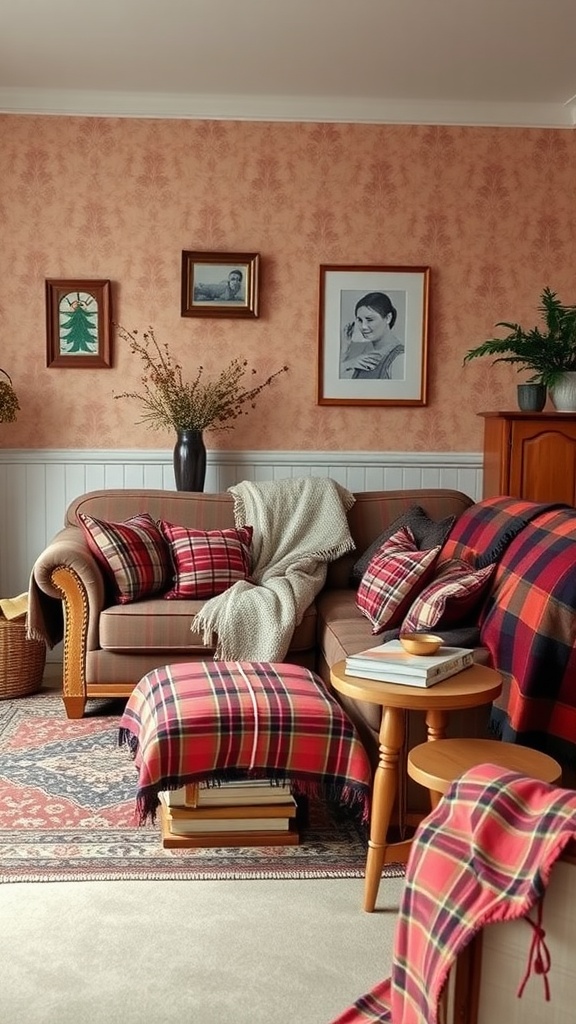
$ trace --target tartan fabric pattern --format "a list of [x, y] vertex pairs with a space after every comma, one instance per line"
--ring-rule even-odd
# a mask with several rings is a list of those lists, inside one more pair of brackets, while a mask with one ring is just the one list
[[359, 585], [356, 598], [356, 606], [371, 623], [373, 634], [377, 634], [400, 623], [405, 612], [431, 575], [441, 546], [421, 551], [417, 548], [413, 532], [407, 527], [401, 527], [381, 547], [372, 557]]
[[505, 683], [504, 695], [496, 704], [502, 711], [503, 721], [497, 723], [503, 739], [535, 747], [564, 760], [575, 757], [576, 746], [576, 514], [570, 506], [540, 504], [499, 497], [485, 500], [467, 510], [457, 521], [440, 554], [439, 565], [446, 556], [455, 557], [461, 552], [469, 562], [485, 550], [500, 549], [495, 577], [479, 619], [481, 642], [490, 652], [491, 662], [502, 673]]
[[547, 510], [565, 507], [560, 505], [546, 505], [527, 500], [496, 496], [478, 502], [465, 511], [458, 519], [445, 542], [440, 553], [439, 560], [440, 564], [449, 559], [462, 558], [479, 568], [497, 562], [513, 539], [535, 518]]
[[229, 778], [262, 778], [290, 780], [297, 791], [310, 794], [322, 792], [362, 808], [363, 820], [368, 819], [371, 772], [368, 756], [350, 720], [316, 674], [301, 667], [283, 663], [215, 662], [168, 665], [145, 674], [131, 694], [120, 723], [119, 742], [130, 745], [138, 770], [137, 809], [141, 821], [155, 814], [159, 792], [197, 781], [208, 782]]
[[238, 581], [249, 579], [251, 567], [251, 547], [253, 530], [251, 526], [207, 531], [186, 528], [161, 519], [158, 524], [169, 547], [174, 571], [173, 587], [165, 594], [165, 599], [206, 599], [222, 593]]
[[[470, 770], [454, 783], [433, 812], [418, 827], [410, 853], [394, 942], [391, 978], [381, 983], [331, 1024], [438, 1024], [439, 1002], [450, 969], [475, 934], [484, 926], [525, 916], [545, 894], [553, 865], [569, 842], [576, 837], [576, 792], [552, 786], [486, 763]], [[516, 988], [521, 979], [509, 979]], [[531, 939], [527, 934], [527, 955]]]
[[113, 584], [115, 598], [120, 605], [135, 602], [162, 592], [169, 587], [171, 579], [171, 567], [168, 547], [162, 534], [149, 514], [145, 513], [134, 516], [123, 522], [108, 522], [80, 512], [78, 518], [90, 549]]
[[417, 547], [422, 550], [440, 546], [444, 543], [456, 519], [455, 515], [448, 516], [439, 521], [432, 520], [421, 506], [413, 505], [407, 511], [400, 514], [369, 546], [354, 564], [351, 570], [349, 581], [351, 586], [357, 587], [361, 580], [371, 559], [388, 539], [394, 535], [402, 526], [410, 529], [414, 537]]
[[475, 569], [467, 562], [455, 558], [441, 566], [433, 581], [426, 586], [413, 603], [402, 625], [402, 630], [406, 632], [431, 629], [436, 626], [447, 628], [467, 623], [469, 618], [477, 607], [488, 586], [496, 568], [495, 563], [480, 569]]

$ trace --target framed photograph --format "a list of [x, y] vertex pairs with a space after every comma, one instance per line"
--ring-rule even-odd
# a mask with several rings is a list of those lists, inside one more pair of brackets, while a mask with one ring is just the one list
[[224, 317], [233, 318], [258, 316], [258, 289], [259, 253], [219, 253], [182, 251], [182, 276], [181, 315], [189, 317]]
[[50, 279], [45, 281], [46, 293], [47, 340], [47, 368], [111, 368], [111, 289], [109, 280], [56, 280]]
[[319, 315], [318, 405], [393, 406], [417, 406], [426, 404], [429, 289], [429, 267], [390, 267], [321, 265], [320, 270]]

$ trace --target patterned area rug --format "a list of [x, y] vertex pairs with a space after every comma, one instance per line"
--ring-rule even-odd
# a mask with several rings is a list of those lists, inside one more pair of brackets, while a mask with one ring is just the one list
[[[344, 808], [313, 802], [309, 806], [309, 823], [301, 831], [301, 843], [296, 846], [166, 850], [162, 847], [159, 823], [137, 826], [134, 815], [137, 771], [127, 749], [118, 747], [118, 726], [122, 702], [89, 701], [87, 718], [68, 721], [60, 698], [46, 692], [35, 696], [0, 702], [0, 882], [74, 880], [300, 878], [364, 877], [367, 837], [365, 828]], [[387, 865], [386, 875], [400, 877], [405, 873], [401, 865]]]

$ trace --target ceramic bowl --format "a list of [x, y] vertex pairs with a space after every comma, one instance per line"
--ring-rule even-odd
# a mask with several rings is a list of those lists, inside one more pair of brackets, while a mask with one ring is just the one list
[[439, 650], [443, 642], [441, 638], [434, 634], [418, 633], [409, 633], [400, 635], [399, 639], [401, 644], [408, 653], [416, 655], [433, 655]]

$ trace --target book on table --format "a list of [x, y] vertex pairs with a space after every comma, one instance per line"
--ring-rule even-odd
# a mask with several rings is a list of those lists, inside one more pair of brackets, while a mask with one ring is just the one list
[[276, 784], [268, 779], [248, 780], [250, 781], [238, 780], [227, 781], [214, 785], [203, 783], [192, 783], [164, 793], [163, 802], [170, 807], [237, 806], [293, 804], [294, 800], [291, 793], [290, 782]]
[[399, 640], [393, 640], [346, 657], [345, 668], [346, 674], [378, 681], [415, 686], [427, 687], [442, 681], [474, 664], [474, 651], [469, 648], [442, 646], [435, 655], [416, 655], [408, 653], [403, 647]]

